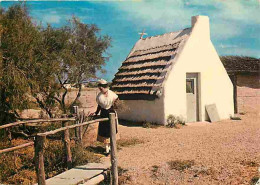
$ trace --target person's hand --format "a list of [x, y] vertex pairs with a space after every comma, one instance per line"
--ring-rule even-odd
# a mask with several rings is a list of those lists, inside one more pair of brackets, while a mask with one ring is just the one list
[[96, 116], [96, 113], [94, 111], [93, 113], [91, 113], [87, 116]]

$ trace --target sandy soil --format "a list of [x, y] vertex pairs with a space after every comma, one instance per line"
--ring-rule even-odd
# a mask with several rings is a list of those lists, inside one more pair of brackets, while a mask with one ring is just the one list
[[[257, 168], [260, 167], [260, 128], [259, 115], [256, 113], [249, 113], [241, 116], [242, 120], [238, 121], [227, 120], [215, 123], [191, 123], [179, 129], [166, 128], [162, 127], [155, 129], [150, 129], [139, 127], [124, 126], [120, 125], [119, 129], [121, 138], [126, 139], [137, 138], [145, 141], [146, 143], [124, 148], [118, 152], [119, 166], [127, 170], [124, 176], [130, 176], [132, 179], [125, 184], [250, 184], [251, 179], [255, 176], [260, 175]], [[167, 162], [175, 160], [193, 160], [195, 164], [192, 167], [181, 172], [177, 170], [171, 170]]]
[[[244, 109], [245, 115], [238, 115], [243, 119], [240, 121], [227, 120], [215, 123], [191, 123], [179, 129], [160, 127], [156, 129], [149, 129], [134, 125], [125, 124], [122, 121], [119, 130], [121, 139], [141, 139], [145, 143], [123, 148], [118, 153], [119, 166], [128, 171], [123, 174], [126, 180], [125, 184], [143, 185], [158, 184], [249, 184], [252, 178], [260, 175], [258, 171], [260, 164], [260, 115], [258, 110], [251, 108], [259, 106], [258, 100], [244, 105]], [[95, 111], [96, 107], [95, 99], [97, 91], [93, 88], [92, 90], [84, 91], [80, 100], [85, 113]], [[168, 162], [177, 160], [183, 161], [188, 160], [194, 161], [194, 165], [183, 171], [174, 170], [170, 169]], [[85, 142], [89, 144], [96, 140], [97, 124], [95, 124], [88, 129]], [[71, 91], [69, 99], [73, 99], [76, 94]], [[129, 176], [131, 180], [127, 181]]]

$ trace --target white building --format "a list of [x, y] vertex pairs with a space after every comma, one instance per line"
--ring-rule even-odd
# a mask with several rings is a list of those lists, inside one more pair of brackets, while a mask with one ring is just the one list
[[116, 74], [113, 80], [112, 89], [118, 94], [120, 99], [124, 100], [129, 109], [128, 111], [118, 111], [119, 117], [123, 119], [138, 121], [147, 121], [162, 124], [166, 124], [167, 117], [171, 115], [183, 117], [187, 122], [192, 122], [208, 120], [208, 116], [206, 112], [205, 106], [209, 104], [216, 104], [217, 109], [220, 119], [227, 119], [234, 113], [233, 94], [233, 86], [223, 65], [210, 39], [209, 17], [205, 16], [194, 16], [191, 21], [192, 27], [178, 31], [150, 37], [138, 40], [128, 56]]

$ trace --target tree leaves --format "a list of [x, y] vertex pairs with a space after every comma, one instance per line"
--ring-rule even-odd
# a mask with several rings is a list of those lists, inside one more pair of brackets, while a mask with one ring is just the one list
[[58, 28], [54, 28], [50, 25], [43, 27], [34, 24], [28, 14], [26, 5], [22, 4], [15, 4], [5, 11], [1, 9], [0, 14], [0, 31], [1, 35], [0, 66], [0, 93], [1, 97], [0, 102], [0, 113], [13, 114], [19, 109], [26, 109], [31, 101], [37, 102], [40, 108], [44, 109], [51, 116], [56, 111], [66, 113], [69, 109], [78, 99], [80, 95], [81, 88], [78, 88], [77, 97], [70, 105], [64, 105], [68, 90], [65, 86], [66, 83], [70, 83], [78, 87], [87, 79], [95, 77], [96, 72], [102, 70], [102, 67], [109, 58], [104, 56], [108, 47], [110, 46], [111, 38], [108, 36], [99, 36], [99, 28], [95, 25], [90, 25], [82, 23], [78, 18], [72, 17], [65, 26]]

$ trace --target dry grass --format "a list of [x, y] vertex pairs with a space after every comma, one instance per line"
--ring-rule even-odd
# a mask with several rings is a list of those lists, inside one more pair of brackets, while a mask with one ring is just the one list
[[[128, 170], [120, 167], [118, 167], [118, 184], [121, 185], [127, 184], [127, 183], [132, 181], [132, 177], [128, 174], [127, 175]], [[105, 180], [99, 183], [98, 185], [110, 185], [111, 177], [109, 172], [108, 175], [105, 179]]]
[[251, 185], [256, 185], [256, 184], [260, 178], [260, 175], [257, 175], [253, 177], [250, 182]]
[[253, 161], [242, 161], [240, 164], [244, 166], [254, 167], [258, 167], [259, 165], [257, 162]]
[[169, 166], [171, 170], [173, 170], [184, 171], [184, 170], [192, 167], [195, 163], [193, 160], [182, 160], [184, 161], [178, 160], [173, 160], [175, 161], [170, 161], [166, 163], [169, 165]]
[[139, 144], [143, 144], [144, 142], [145, 141], [136, 138], [133, 138], [129, 139], [119, 139], [117, 142], [117, 149], [119, 150], [123, 148], [121, 147], [126, 147], [133, 146]]
[[[32, 146], [19, 150], [15, 151], [15, 156], [13, 152], [0, 155], [0, 183], [11, 184], [32, 184], [36, 183], [36, 176], [34, 166], [34, 149]], [[46, 178], [52, 177], [66, 170], [65, 155], [63, 147], [63, 142], [59, 140], [46, 140], [45, 147], [44, 158]], [[72, 152], [72, 156], [73, 166], [82, 165], [91, 162], [99, 162], [101, 156], [96, 155], [95, 153], [77, 145], [73, 142], [71, 148]], [[28, 142], [28, 141], [21, 139], [15, 139], [10, 144], [7, 140], [6, 142], [0, 141], [0, 148], [6, 148], [12, 146], [16, 146]]]

